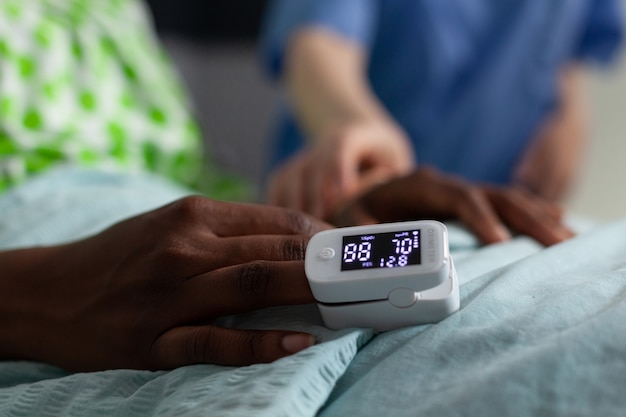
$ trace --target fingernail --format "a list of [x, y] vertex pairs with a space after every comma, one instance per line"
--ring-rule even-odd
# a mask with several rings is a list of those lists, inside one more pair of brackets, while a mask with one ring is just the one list
[[511, 239], [511, 235], [509, 231], [505, 228], [503, 227], [497, 227], [496, 229], [496, 233], [498, 236], [502, 241], [506, 241]]
[[305, 349], [315, 344], [315, 338], [310, 335], [295, 334], [285, 336], [282, 340], [282, 346], [284, 350], [290, 353], [296, 353]]
[[558, 232], [559, 238], [562, 241], [568, 240], [576, 235], [573, 231], [566, 229], [565, 230], [561, 230]]

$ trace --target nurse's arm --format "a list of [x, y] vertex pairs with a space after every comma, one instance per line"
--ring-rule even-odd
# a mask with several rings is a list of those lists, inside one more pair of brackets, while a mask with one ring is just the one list
[[585, 72], [581, 66], [572, 64], [561, 72], [559, 87], [560, 91], [560, 100], [558, 106], [546, 120], [535, 136], [517, 169], [515, 179], [518, 183], [540, 196], [549, 200], [555, 201], [564, 200], [576, 180], [588, 139], [589, 119], [589, 110], [587, 104]]
[[311, 151], [296, 162], [292, 161], [276, 172], [270, 187], [270, 202], [304, 210], [323, 218], [333, 211], [340, 202], [368, 188], [373, 184], [410, 171], [414, 164], [412, 150], [406, 135], [384, 108], [372, 91], [366, 76], [367, 54], [363, 47], [328, 30], [313, 27], [304, 29], [296, 33], [289, 42], [286, 55], [284, 82], [299, 123], [312, 143]]

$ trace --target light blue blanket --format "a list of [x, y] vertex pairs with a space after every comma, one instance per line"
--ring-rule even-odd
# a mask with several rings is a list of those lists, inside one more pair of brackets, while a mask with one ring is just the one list
[[[471, 235], [455, 225], [449, 225], [451, 246], [461, 283], [461, 310], [439, 324], [407, 328], [374, 336], [368, 329], [329, 331], [321, 326], [314, 306], [277, 308], [229, 318], [230, 324], [255, 328], [278, 327], [306, 330], [316, 335], [321, 342], [310, 349], [274, 363], [235, 368], [204, 365], [186, 367], [168, 372], [144, 372], [121, 370], [73, 375], [48, 365], [22, 362], [0, 362], [0, 416], [315, 416], [414, 416], [419, 415], [508, 416], [624, 416], [626, 408], [626, 222], [620, 222], [586, 233], [570, 241], [545, 250], [528, 238], [519, 237], [508, 243], [479, 248]], [[0, 248], [55, 243], [91, 234], [120, 219], [166, 203], [188, 192], [156, 178], [61, 170], [35, 180], [0, 198]]]

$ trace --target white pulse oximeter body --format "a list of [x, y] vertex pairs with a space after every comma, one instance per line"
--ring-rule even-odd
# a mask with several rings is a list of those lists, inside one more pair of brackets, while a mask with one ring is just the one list
[[369, 327], [379, 332], [412, 325], [438, 322], [459, 309], [459, 287], [455, 269], [449, 253], [446, 226], [436, 221], [415, 221], [407, 222], [340, 228], [321, 232], [311, 238], [306, 251], [305, 270], [314, 296], [318, 302], [319, 311], [326, 326], [335, 329], [350, 327]]

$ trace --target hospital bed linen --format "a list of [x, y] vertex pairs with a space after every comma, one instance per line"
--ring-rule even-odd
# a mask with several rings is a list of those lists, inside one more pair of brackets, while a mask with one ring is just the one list
[[[225, 325], [258, 328], [287, 328], [312, 332], [320, 342], [314, 347], [275, 362], [238, 368], [209, 365], [188, 366], [171, 371], [152, 372], [125, 370], [72, 374], [45, 364], [26, 362], [0, 362], [0, 416], [315, 416], [413, 416], [417, 415], [476, 416], [622, 416], [626, 405], [626, 220], [586, 232], [572, 240], [545, 250], [530, 238], [518, 237], [507, 243], [482, 247], [462, 228], [449, 223], [451, 249], [461, 282], [461, 310], [440, 323], [397, 330], [377, 335], [366, 329], [327, 330], [321, 324], [315, 306], [279, 307], [222, 319]], [[190, 192], [156, 178], [142, 175], [130, 176], [62, 169], [35, 179], [0, 198], [0, 248], [57, 243], [89, 235], [123, 218], [164, 204]]]

